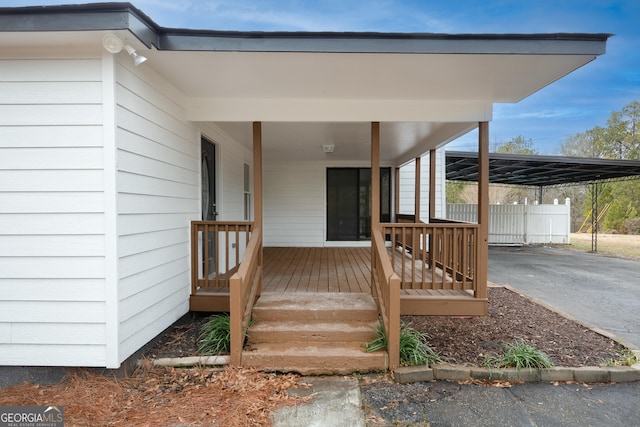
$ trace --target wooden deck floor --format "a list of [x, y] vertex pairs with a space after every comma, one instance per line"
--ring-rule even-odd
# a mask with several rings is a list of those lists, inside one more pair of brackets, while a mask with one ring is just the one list
[[[333, 247], [311, 248], [283, 247], [264, 247], [264, 253], [263, 290], [267, 292], [334, 292], [357, 293], [370, 293], [371, 279], [371, 253], [369, 247]], [[400, 275], [404, 272], [406, 281], [412, 281], [410, 264], [414, 264], [414, 281], [421, 281], [424, 273], [426, 281], [431, 281], [431, 270], [422, 268], [422, 262], [418, 260], [405, 259], [405, 269], [402, 268], [402, 255], [396, 252], [395, 261], [395, 271]], [[417, 289], [413, 294], [423, 293], [428, 294], [429, 292]], [[436, 270], [436, 280], [441, 280], [441, 275]]]
[[265, 247], [263, 251], [264, 260], [263, 283], [263, 291], [268, 292], [334, 292], [357, 293], [370, 293], [371, 267], [370, 269], [371, 257], [370, 248], [363, 247], [357, 248], [329, 248], [325, 247], [315, 248]]
[[[264, 247], [263, 252], [263, 272], [262, 289], [263, 293], [300, 293], [304, 292], [359, 293], [371, 294], [371, 253], [368, 247], [329, 247], [311, 248], [289, 247]], [[405, 289], [401, 289], [401, 313], [419, 315], [486, 315], [486, 300], [475, 299], [472, 291], [444, 289]], [[199, 289], [197, 296], [192, 296], [191, 309], [195, 311], [229, 311], [228, 288], [210, 289]], [[418, 282], [425, 274], [425, 281], [431, 281], [431, 269], [422, 269], [421, 260], [414, 260], [404, 257], [405, 270], [410, 271], [411, 263], [417, 266], [414, 279]], [[403, 257], [397, 252], [395, 258], [395, 270], [399, 275], [402, 271]], [[440, 268], [435, 270], [436, 282], [442, 281]], [[409, 272], [405, 277], [406, 282], [412, 282]]]

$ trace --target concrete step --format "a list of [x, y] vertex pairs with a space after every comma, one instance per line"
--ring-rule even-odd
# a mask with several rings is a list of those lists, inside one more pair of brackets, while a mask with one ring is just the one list
[[285, 343], [264, 343], [250, 344], [242, 353], [242, 365], [273, 371], [288, 372], [296, 372], [307, 375], [336, 374], [349, 374], [355, 372], [368, 372], [385, 370], [387, 366], [387, 353], [382, 351], [367, 353], [362, 345], [352, 343], [326, 342], [311, 343], [305, 342], [289, 342]]
[[373, 299], [370, 294], [336, 293], [263, 293], [255, 304], [253, 312], [253, 320], [277, 320], [281, 321], [292, 320], [300, 321], [304, 320], [327, 321], [349, 321], [353, 320], [360, 321], [375, 322], [378, 318], [377, 308]]
[[266, 321], [262, 320], [253, 324], [248, 331], [248, 339], [249, 343], [268, 342], [289, 342], [293, 341], [308, 342], [343, 342], [366, 343], [377, 337], [376, 329], [378, 325], [377, 321], [368, 322], [364, 321], [326, 322], [311, 320]]

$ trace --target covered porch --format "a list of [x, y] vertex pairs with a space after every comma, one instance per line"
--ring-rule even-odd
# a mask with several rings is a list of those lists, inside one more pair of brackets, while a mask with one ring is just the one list
[[[488, 122], [479, 122], [479, 210], [477, 223], [464, 223], [435, 218], [435, 191], [429, 191], [429, 223], [420, 221], [420, 159], [416, 157], [415, 208], [413, 215], [395, 214], [395, 223], [381, 223], [380, 158], [380, 123], [371, 122], [371, 167], [370, 216], [371, 248], [317, 248], [291, 247], [287, 248], [263, 247], [262, 125], [257, 121], [253, 126], [254, 180], [254, 222], [193, 221], [191, 226], [192, 288], [189, 307], [194, 311], [227, 311], [231, 313], [231, 358], [233, 363], [242, 364], [244, 343], [261, 295], [314, 292], [326, 300], [328, 293], [369, 294], [387, 338], [387, 357], [372, 362], [379, 369], [380, 360], [386, 361], [382, 368], [395, 369], [399, 364], [400, 314], [429, 315], [483, 315], [487, 314], [488, 146]], [[274, 356], [267, 345], [264, 359], [254, 353], [247, 355], [246, 362], [253, 366], [272, 365], [282, 370], [282, 358], [290, 350], [280, 344]], [[290, 296], [280, 300], [285, 307], [295, 307], [298, 328], [303, 329], [312, 322]], [[436, 156], [433, 148], [430, 153], [430, 189], [435, 188]], [[326, 317], [346, 316], [350, 308], [347, 302]], [[289, 314], [285, 314], [275, 329], [289, 327]], [[296, 331], [286, 331], [283, 335], [268, 339], [286, 341], [288, 335], [296, 336]], [[303, 353], [317, 344], [310, 342], [300, 346]], [[310, 363], [303, 354], [294, 364]], [[343, 323], [345, 335], [353, 327], [348, 323]], [[283, 308], [272, 306], [266, 310], [275, 312]], [[349, 345], [360, 348], [366, 341]], [[327, 311], [321, 306], [310, 310]], [[266, 314], [267, 321], [277, 321]], [[303, 304], [317, 303], [307, 299]], [[332, 298], [339, 307], [340, 299]], [[399, 195], [395, 191], [397, 208]], [[313, 340], [320, 334], [311, 334]]]
[[[294, 293], [298, 292], [317, 293], [371, 293], [371, 249], [366, 247], [280, 248], [267, 246], [264, 251], [263, 293], [270, 292]], [[393, 261], [394, 269], [402, 277], [400, 294], [401, 302], [401, 314], [449, 315], [454, 314], [484, 314], [481, 300], [474, 298], [475, 290], [464, 284], [462, 280], [455, 280], [451, 274], [446, 273], [439, 267], [432, 268], [428, 263], [399, 247], [394, 250], [389, 247], [386, 252]], [[463, 307], [472, 304], [476, 300], [477, 311], [471, 313]], [[427, 301], [419, 305], [415, 304], [419, 297], [425, 297]]]
[[[387, 369], [399, 366], [400, 315], [483, 315], [487, 313], [489, 123], [494, 102], [516, 102], [594, 57], [590, 55], [566, 55], [554, 49], [555, 39], [497, 37], [481, 40], [487, 52], [469, 51], [466, 40], [447, 40], [448, 45], [466, 48], [442, 56], [442, 45], [430, 39], [418, 52], [401, 42], [402, 52], [371, 52], [367, 39], [366, 50], [345, 57], [333, 41], [320, 37], [321, 52], [246, 52], [221, 55], [229, 66], [246, 55], [242, 66], [258, 72], [223, 87], [212, 85], [210, 97], [202, 96], [190, 105], [189, 119], [214, 124], [221, 139], [231, 139], [251, 152], [252, 222], [193, 221], [191, 230], [192, 284], [190, 310], [231, 312], [231, 362], [242, 365], [257, 358], [243, 351], [251, 320], [257, 318], [256, 308], [267, 295], [278, 294], [284, 307], [281, 321], [310, 300], [298, 304], [288, 295], [316, 293], [337, 302], [335, 295], [369, 295], [387, 341]], [[476, 127], [478, 131], [478, 215], [475, 224], [450, 221], [436, 215], [436, 150]], [[356, 181], [358, 190], [343, 197], [357, 200], [357, 228], [370, 230], [370, 252], [326, 248], [333, 243], [329, 233], [329, 168], [370, 168], [366, 190], [361, 192], [361, 181]], [[390, 168], [398, 186], [399, 167], [415, 161], [415, 207], [409, 216], [399, 210], [399, 188], [395, 188], [395, 208], [382, 205], [381, 167]], [[421, 215], [420, 158], [429, 153], [428, 213]], [[277, 366], [291, 349], [282, 344], [259, 363]], [[302, 325], [289, 335], [269, 338], [283, 344], [305, 334]], [[274, 321], [275, 308], [261, 309], [260, 320]], [[313, 344], [294, 340], [302, 352]], [[531, 69], [548, 69], [548, 73], [529, 73]], [[344, 69], [344, 58], [354, 62]], [[301, 80], [291, 80], [290, 76], [306, 76]], [[556, 68], [540, 66], [552, 62]]]

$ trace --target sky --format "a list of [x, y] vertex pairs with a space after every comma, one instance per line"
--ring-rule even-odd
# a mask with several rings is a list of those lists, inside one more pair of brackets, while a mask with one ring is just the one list
[[[613, 33], [607, 44], [607, 53], [592, 62], [516, 104], [494, 104], [494, 118], [490, 125], [490, 145], [495, 146], [519, 136], [531, 141], [540, 154], [556, 155], [568, 137], [598, 126], [604, 126], [611, 113], [640, 98], [640, 0], [484, 0], [234, 0], [129, 0], [160, 26], [196, 29], [259, 31], [349, 31], [460, 33]], [[75, 3], [63, 0], [0, 0], [1, 6], [24, 6]], [[477, 134], [471, 133], [448, 145], [448, 149], [472, 151], [477, 149]]]

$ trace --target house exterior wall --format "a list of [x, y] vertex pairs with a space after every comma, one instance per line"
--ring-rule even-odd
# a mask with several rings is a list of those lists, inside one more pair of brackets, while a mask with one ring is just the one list
[[98, 51], [84, 53], [72, 52], [0, 51], [0, 205], [0, 365], [106, 366], [105, 224], [102, 73], [101, 55]]
[[265, 246], [320, 247], [328, 245], [353, 245], [355, 242], [327, 242], [326, 219], [326, 169], [333, 167], [371, 167], [370, 163], [364, 162], [349, 162], [321, 161], [277, 162], [264, 162], [263, 171], [263, 196], [264, 228], [263, 233]]
[[[401, 167], [400, 172], [400, 208], [399, 214], [415, 214], [415, 161]], [[446, 164], [445, 151], [444, 147], [436, 150], [436, 208], [435, 217], [444, 218], [444, 208], [446, 205], [446, 189], [445, 168]], [[421, 158], [421, 167], [420, 186], [421, 190], [420, 205], [420, 219], [425, 222], [429, 221], [429, 193], [430, 169], [429, 152]]]
[[263, 162], [263, 202], [264, 228], [263, 232], [264, 246], [287, 246], [318, 247], [323, 246], [326, 239], [326, 207], [325, 203], [326, 171], [327, 165], [323, 162]]
[[190, 288], [190, 220], [200, 220], [200, 131], [197, 126], [186, 121], [183, 97], [170, 83], [147, 67], [134, 68], [126, 56], [115, 68], [116, 129], [117, 243], [118, 322], [118, 361], [120, 363], [188, 311]]
[[190, 288], [190, 221], [201, 219], [200, 134], [210, 138], [218, 147], [218, 187], [220, 220], [244, 220], [244, 163], [251, 164], [251, 153], [214, 126], [191, 123], [185, 119], [185, 102], [181, 93], [148, 67], [134, 68], [126, 55], [110, 55], [99, 48], [82, 53], [20, 52], [0, 54], [0, 265], [0, 365], [119, 367], [120, 363], [188, 311]]

